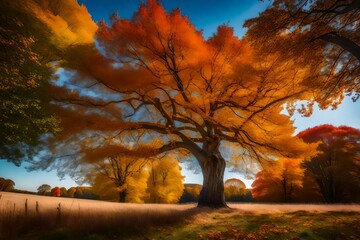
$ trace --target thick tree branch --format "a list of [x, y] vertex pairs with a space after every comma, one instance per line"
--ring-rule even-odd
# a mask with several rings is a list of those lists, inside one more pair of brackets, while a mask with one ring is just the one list
[[335, 32], [330, 32], [328, 33], [317, 37], [317, 39], [321, 39], [328, 42], [335, 44], [344, 49], [356, 57], [360, 63], [360, 46], [348, 38], [341, 36]]

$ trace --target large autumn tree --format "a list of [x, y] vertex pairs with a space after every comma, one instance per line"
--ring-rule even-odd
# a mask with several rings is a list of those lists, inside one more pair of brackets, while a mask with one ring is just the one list
[[[243, 161], [255, 160], [261, 163], [281, 156], [298, 157], [304, 153], [312, 153], [313, 147], [292, 136], [294, 129], [288, 116], [281, 114], [283, 104], [288, 101], [308, 98], [303, 82], [312, 72], [311, 68], [298, 66], [292, 61], [285, 62], [275, 61], [275, 56], [264, 59], [245, 41], [238, 39], [233, 33], [233, 29], [227, 26], [219, 26], [216, 33], [206, 41], [201, 34], [178, 9], [167, 13], [157, 1], [150, 0], [141, 6], [130, 20], [120, 18], [116, 15], [112, 16], [110, 25], [103, 21], [99, 23], [99, 29], [96, 36], [98, 50], [93, 43], [72, 46], [61, 64], [66, 69], [72, 70], [70, 81], [54, 86], [53, 96], [57, 104], [53, 107], [62, 118], [63, 132], [53, 139], [49, 139], [50, 151], [57, 152], [68, 151], [76, 154], [62, 154], [61, 156], [77, 155], [66, 163], [69, 167], [75, 165], [77, 160], [101, 159], [118, 154], [126, 154], [141, 157], [152, 156], [171, 151], [175, 151], [192, 155], [199, 165], [203, 175], [203, 185], [199, 199], [198, 206], [222, 207], [226, 206], [224, 198], [224, 172], [227, 159], [224, 158], [224, 151], [229, 151], [224, 143], [230, 142], [232, 150], [236, 149]], [[137, 140], [123, 141], [130, 132]], [[51, 155], [52, 159], [57, 161], [59, 157]]]
[[324, 201], [332, 203], [337, 202], [345, 202], [360, 201], [360, 141], [360, 130], [345, 126], [335, 127], [331, 125], [322, 125], [305, 130], [297, 135], [307, 142], [313, 142], [320, 141], [319, 149], [320, 153], [309, 161], [305, 162], [304, 165], [306, 168], [306, 174], [310, 177], [314, 179], [316, 184], [322, 195]]
[[[305, 0], [274, 0], [270, 8], [263, 12], [258, 17], [247, 20], [244, 26], [248, 27], [247, 39], [260, 48], [264, 55], [273, 54], [277, 53], [280, 59], [286, 61], [290, 60], [297, 62], [298, 66], [311, 66], [313, 69], [313, 75], [309, 83], [313, 88], [316, 87], [319, 91], [314, 92], [312, 100], [318, 102], [321, 108], [326, 108], [329, 106], [335, 107], [342, 101], [344, 94], [353, 95], [353, 99], [358, 100], [360, 91], [359, 85], [360, 43], [359, 31], [360, 29], [360, 0], [331, 0], [325, 1], [317, 0], [313, 1]], [[303, 113], [310, 114], [312, 110], [312, 102], [308, 109], [304, 108]]]
[[[55, 168], [75, 169], [83, 161], [89, 162], [108, 158], [120, 154], [139, 157], [149, 157], [170, 151], [193, 156], [200, 167], [204, 178], [203, 186], [199, 199], [199, 206], [225, 207], [223, 173], [226, 166], [225, 151], [235, 150], [244, 162], [255, 160], [260, 163], [283, 156], [298, 157], [305, 152], [310, 154], [313, 149], [298, 138], [292, 136], [294, 129], [289, 117], [281, 114], [283, 103], [300, 99], [309, 99], [308, 87], [313, 77], [313, 69], [306, 65], [298, 65], [296, 61], [276, 61], [277, 55], [262, 56], [256, 47], [252, 47], [245, 41], [234, 36], [233, 29], [227, 26], [219, 26], [217, 32], [207, 40], [178, 10], [167, 13], [158, 1], [150, 0], [142, 5], [130, 20], [122, 19], [115, 15], [111, 17], [110, 25], [103, 21], [99, 23], [94, 43], [94, 33], [97, 29], [84, 6], [79, 6], [74, 0], [64, 1], [28, 1], [24, 3], [32, 16], [36, 16], [53, 34], [51, 40], [61, 48], [61, 57], [57, 62], [68, 79], [61, 78], [56, 81], [49, 92], [52, 97], [52, 110], [61, 117], [62, 132], [55, 137], [47, 137], [47, 150], [42, 149], [38, 159], [34, 159], [34, 167], [46, 168], [51, 165]], [[136, 138], [124, 141], [130, 135]]]

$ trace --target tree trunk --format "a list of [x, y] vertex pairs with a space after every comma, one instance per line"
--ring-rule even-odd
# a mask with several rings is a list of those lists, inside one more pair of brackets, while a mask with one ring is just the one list
[[200, 164], [201, 166], [203, 177], [203, 186], [200, 195], [198, 203], [198, 207], [202, 207], [221, 208], [227, 207], [225, 200], [224, 191], [224, 173], [226, 164], [224, 158], [213, 155], [205, 160]]
[[284, 202], [285, 202], [289, 201], [288, 200], [287, 185], [287, 182], [285, 178], [283, 180], [283, 186], [284, 200], [283, 198]]
[[126, 198], [126, 189], [122, 191], [119, 193], [119, 202], [125, 202]]

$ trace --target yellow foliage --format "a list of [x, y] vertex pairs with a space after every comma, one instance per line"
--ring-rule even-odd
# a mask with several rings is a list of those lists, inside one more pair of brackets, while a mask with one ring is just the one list
[[201, 185], [197, 185], [193, 186], [188, 186], [186, 187], [186, 191], [188, 192], [192, 195], [196, 197], [199, 197], [200, 195], [200, 194], [202, 187]]
[[108, 178], [105, 176], [101, 174], [97, 174], [95, 177], [95, 178], [92, 183], [92, 187], [93, 191], [99, 198], [103, 200], [118, 201], [119, 199], [119, 194], [116, 190], [116, 187], [113, 181], [112, 181]]
[[233, 178], [226, 180], [224, 185], [225, 189], [224, 191], [226, 198], [244, 195], [246, 192], [246, 186], [241, 180]]
[[146, 193], [147, 187], [147, 183], [149, 176], [149, 172], [145, 170], [141, 170], [140, 172], [135, 174], [131, 177], [128, 180], [127, 189], [126, 202], [137, 203], [144, 203], [144, 201], [146, 197], [147, 191]]
[[[111, 164], [103, 167], [107, 167], [106, 173], [108, 173], [108, 176], [98, 171], [94, 171], [94, 177], [90, 174], [93, 184], [92, 184], [94, 193], [98, 195], [102, 199], [107, 200], [118, 201], [121, 192], [125, 192], [126, 196], [125, 201], [135, 203], [151, 202], [160, 203], [176, 203], [180, 198], [184, 190], [183, 181], [183, 176], [181, 176], [181, 168], [177, 160], [172, 156], [168, 156], [153, 161], [143, 168], [141, 166], [144, 162], [144, 158], [134, 162], [130, 162], [127, 157], [119, 158], [119, 164], [113, 163], [113, 164], [118, 166], [120, 171], [127, 169], [133, 173], [128, 175], [123, 185], [119, 186], [115, 184], [119, 180], [115, 178], [115, 173], [111, 173]], [[133, 169], [141, 167], [137, 172]], [[122, 172], [123, 176], [128, 173]], [[119, 167], [123, 165], [123, 168]]]
[[28, 0], [23, 2], [32, 14], [43, 22], [54, 34], [53, 41], [59, 46], [65, 47], [71, 44], [85, 44], [94, 42], [93, 37], [97, 29], [97, 26], [91, 17], [84, 5], [79, 5], [76, 0], [48, 0], [42, 1]]
[[179, 165], [178, 161], [173, 158], [173, 156], [167, 156], [157, 160], [155, 160], [150, 163], [148, 169], [150, 173], [147, 184], [148, 186], [148, 195], [147, 202], [162, 203], [177, 203], [182, 195], [184, 188], [183, 181], [183, 177], [181, 174], [181, 168]]
[[147, 180], [149, 176], [148, 171], [139, 171], [141, 172], [132, 175], [132, 176], [128, 177], [126, 185], [121, 187], [116, 187], [115, 183], [110, 179], [108, 177], [101, 174], [97, 174], [94, 179], [92, 185], [93, 192], [101, 198], [99, 199], [115, 201], [119, 201], [119, 195], [120, 191], [126, 191], [126, 202], [137, 203], [143, 203], [146, 196]]

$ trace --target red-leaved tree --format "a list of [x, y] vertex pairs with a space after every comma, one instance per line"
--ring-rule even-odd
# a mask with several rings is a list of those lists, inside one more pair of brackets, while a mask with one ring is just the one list
[[315, 142], [320, 141], [321, 143], [317, 149], [322, 152], [309, 161], [304, 163], [306, 170], [306, 175], [312, 177], [315, 181], [323, 197], [324, 201], [333, 203], [334, 202], [349, 202], [360, 201], [360, 130], [345, 126], [336, 127], [331, 125], [323, 125], [305, 130], [298, 134], [305, 142]]

